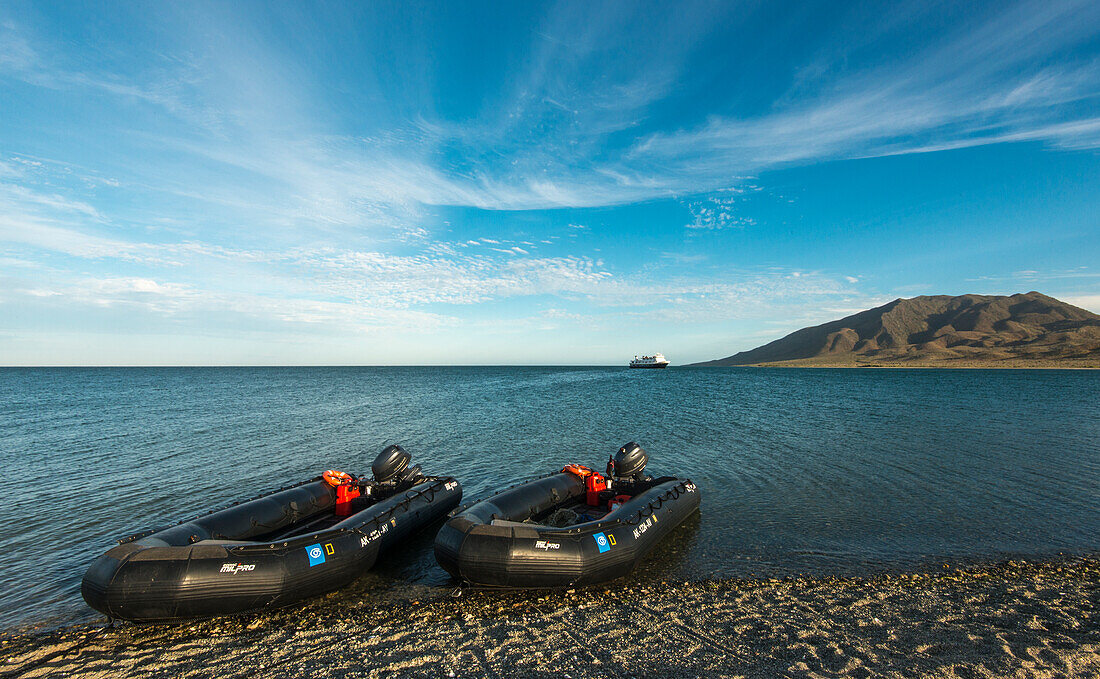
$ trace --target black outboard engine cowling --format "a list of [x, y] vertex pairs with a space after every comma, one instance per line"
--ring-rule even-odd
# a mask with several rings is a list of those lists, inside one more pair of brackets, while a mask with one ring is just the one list
[[617, 478], [639, 480], [643, 478], [645, 467], [648, 461], [648, 457], [644, 450], [636, 442], [629, 442], [620, 448], [614, 457], [614, 476]]
[[405, 472], [409, 471], [409, 466], [412, 456], [399, 445], [390, 445], [382, 451], [372, 464], [372, 471], [375, 481], [379, 483], [399, 480], [405, 476]]

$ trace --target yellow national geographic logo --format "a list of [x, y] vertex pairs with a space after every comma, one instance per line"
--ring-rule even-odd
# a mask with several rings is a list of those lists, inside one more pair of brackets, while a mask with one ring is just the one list
[[332, 544], [328, 543], [324, 545], [325, 553], [330, 556], [334, 554], [334, 548]]

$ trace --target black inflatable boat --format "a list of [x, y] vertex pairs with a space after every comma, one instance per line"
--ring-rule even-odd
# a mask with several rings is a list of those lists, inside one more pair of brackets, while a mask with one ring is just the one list
[[623, 446], [609, 464], [606, 476], [579, 465], [571, 465], [556, 473], [521, 484], [453, 513], [435, 538], [435, 556], [441, 566], [459, 580], [476, 586], [523, 588], [561, 587], [606, 581], [628, 574], [653, 547], [700, 507], [700, 494], [691, 480], [669, 477], [652, 478], [643, 474], [647, 458], [641, 447], [632, 442]]
[[461, 486], [454, 478], [423, 476], [418, 466], [409, 467], [410, 455], [398, 446], [389, 446], [372, 464], [373, 480], [358, 479], [342, 472], [330, 471], [319, 477], [170, 527], [145, 531], [124, 539], [90, 566], [82, 582], [82, 596], [91, 607], [113, 618], [141, 621], [164, 621], [226, 614], [267, 606], [277, 606], [340, 588], [371, 568], [379, 554], [451, 511], [461, 501]]

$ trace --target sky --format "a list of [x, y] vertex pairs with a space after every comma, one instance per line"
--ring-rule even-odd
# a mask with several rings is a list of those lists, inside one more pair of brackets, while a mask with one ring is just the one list
[[218, 365], [623, 364], [636, 354], [663, 352], [675, 365], [721, 357], [896, 298], [928, 294], [1007, 294], [1037, 290], [1100, 313], [1100, 2], [592, 2], [570, 3], [158, 3], [6, 2], [0, 6], [0, 365]]

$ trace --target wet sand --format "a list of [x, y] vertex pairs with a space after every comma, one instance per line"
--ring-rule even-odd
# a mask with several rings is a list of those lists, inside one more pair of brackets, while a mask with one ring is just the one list
[[421, 589], [419, 598], [348, 604], [328, 596], [295, 608], [174, 626], [90, 625], [7, 636], [0, 641], [0, 677], [297, 677], [736, 677], [1100, 677], [1100, 557], [1032, 563], [1023, 562], [861, 578], [802, 578], [623, 585], [556, 592], [463, 592], [460, 599], [438, 589]]

